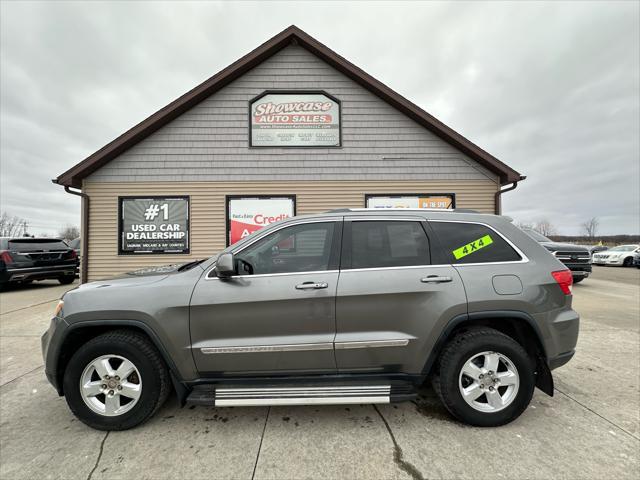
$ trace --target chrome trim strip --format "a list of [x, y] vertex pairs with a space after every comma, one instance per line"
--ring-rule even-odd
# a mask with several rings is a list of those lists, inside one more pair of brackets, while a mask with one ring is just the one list
[[225, 399], [215, 400], [214, 404], [216, 407], [235, 406], [268, 406], [291, 405], [331, 405], [354, 404], [383, 404], [390, 403], [390, 396], [365, 396], [343, 397], [339, 396], [337, 397], [299, 398], [279, 398]]
[[405, 266], [383, 267], [377, 267], [359, 268], [343, 269], [339, 272], [351, 272], [370, 271], [377, 270], [375, 271], [390, 270], [399, 270], [416, 269], [420, 269], [438, 267], [440, 268], [449, 266], [451, 265], [445, 264], [435, 264], [433, 265], [417, 265]]
[[[267, 274], [245, 275], [236, 275], [225, 278], [225, 280], [230, 279], [235, 279], [244, 278], [249, 279], [254, 278], [275, 277], [282, 276], [305, 275], [313, 275], [335, 273], [339, 273], [339, 270], [325, 270], [321, 271], [316, 271], [294, 272]], [[207, 276], [204, 280], [220, 280], [220, 278], [216, 276], [212, 277]], [[210, 273], [215, 267], [215, 263], [209, 271]]]
[[355, 341], [335, 342], [335, 350], [352, 349], [367, 348], [390, 347], [403, 347], [409, 345], [409, 339], [394, 339], [392, 340], [382, 340], [360, 341]]
[[293, 344], [271, 345], [256, 345], [236, 346], [214, 347], [204, 347], [200, 348], [201, 354], [245, 353], [281, 352], [296, 351], [310, 351], [329, 350], [333, 349], [333, 343], [329, 342], [325, 342], [321, 343], [309, 343]]
[[334, 391], [338, 392], [357, 391], [361, 393], [365, 393], [368, 391], [374, 391], [383, 390], [390, 391], [390, 385], [355, 385], [333, 386], [330, 385], [326, 386], [289, 387], [263, 387], [265, 388], [249, 387], [244, 388], [242, 387], [237, 388], [225, 387], [215, 389], [216, 395], [232, 394], [236, 394], [248, 392], [281, 393], [297, 393], [321, 391]]

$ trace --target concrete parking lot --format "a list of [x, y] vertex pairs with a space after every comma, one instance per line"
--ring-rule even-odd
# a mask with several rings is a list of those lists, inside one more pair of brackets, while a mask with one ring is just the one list
[[537, 390], [530, 407], [515, 423], [495, 429], [465, 427], [451, 418], [426, 386], [418, 401], [389, 405], [235, 408], [179, 407], [173, 398], [150, 422], [131, 431], [106, 433], [93, 430], [78, 422], [44, 377], [39, 341], [58, 298], [68, 287], [46, 282], [0, 294], [0, 478], [63, 478], [67, 479], [172, 478], [414, 478], [638, 478], [640, 467], [640, 270], [596, 266], [593, 277], [574, 287], [574, 305], [583, 318], [576, 358], [555, 373], [556, 393], [552, 399]]

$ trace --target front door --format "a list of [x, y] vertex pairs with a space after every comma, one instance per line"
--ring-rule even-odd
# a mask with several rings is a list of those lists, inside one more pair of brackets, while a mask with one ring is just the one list
[[333, 345], [335, 333], [335, 298], [338, 280], [339, 249], [342, 230], [342, 217], [310, 222], [290, 222], [280, 227], [275, 227], [234, 253], [238, 274], [228, 279], [217, 278], [212, 270], [199, 281], [192, 297], [190, 322], [193, 354], [198, 369], [203, 376], [243, 374], [252, 375], [311, 373], [335, 373], [336, 369]]
[[352, 219], [345, 218], [343, 249], [343, 261], [336, 302], [336, 333], [335, 343], [337, 367], [340, 372], [391, 372], [420, 374], [436, 338], [435, 333], [449, 320], [460, 314], [465, 314], [467, 309], [465, 292], [459, 273], [450, 265], [432, 265], [431, 248], [424, 219], [408, 217], [369, 218]]

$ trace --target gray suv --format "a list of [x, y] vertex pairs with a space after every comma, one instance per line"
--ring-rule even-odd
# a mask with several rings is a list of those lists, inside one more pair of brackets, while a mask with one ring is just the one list
[[552, 370], [568, 362], [574, 354], [580, 317], [571, 308], [572, 273], [540, 244], [511, 224], [509, 218], [478, 213], [406, 210], [338, 210], [323, 214], [295, 217], [266, 227], [207, 260], [135, 271], [118, 278], [84, 284], [64, 295], [42, 340], [47, 377], [78, 418], [95, 429], [124, 430], [144, 422], [157, 411], [172, 390], [182, 403], [222, 406], [385, 403], [413, 399], [427, 378], [453, 417], [476, 426], [498, 426], [516, 419], [526, 408], [536, 387], [553, 396]]

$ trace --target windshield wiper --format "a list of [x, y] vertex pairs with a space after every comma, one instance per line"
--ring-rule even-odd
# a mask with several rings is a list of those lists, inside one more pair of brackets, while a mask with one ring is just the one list
[[204, 262], [207, 259], [198, 259], [180, 266], [177, 270], [179, 272], [185, 271], [190, 269]]

